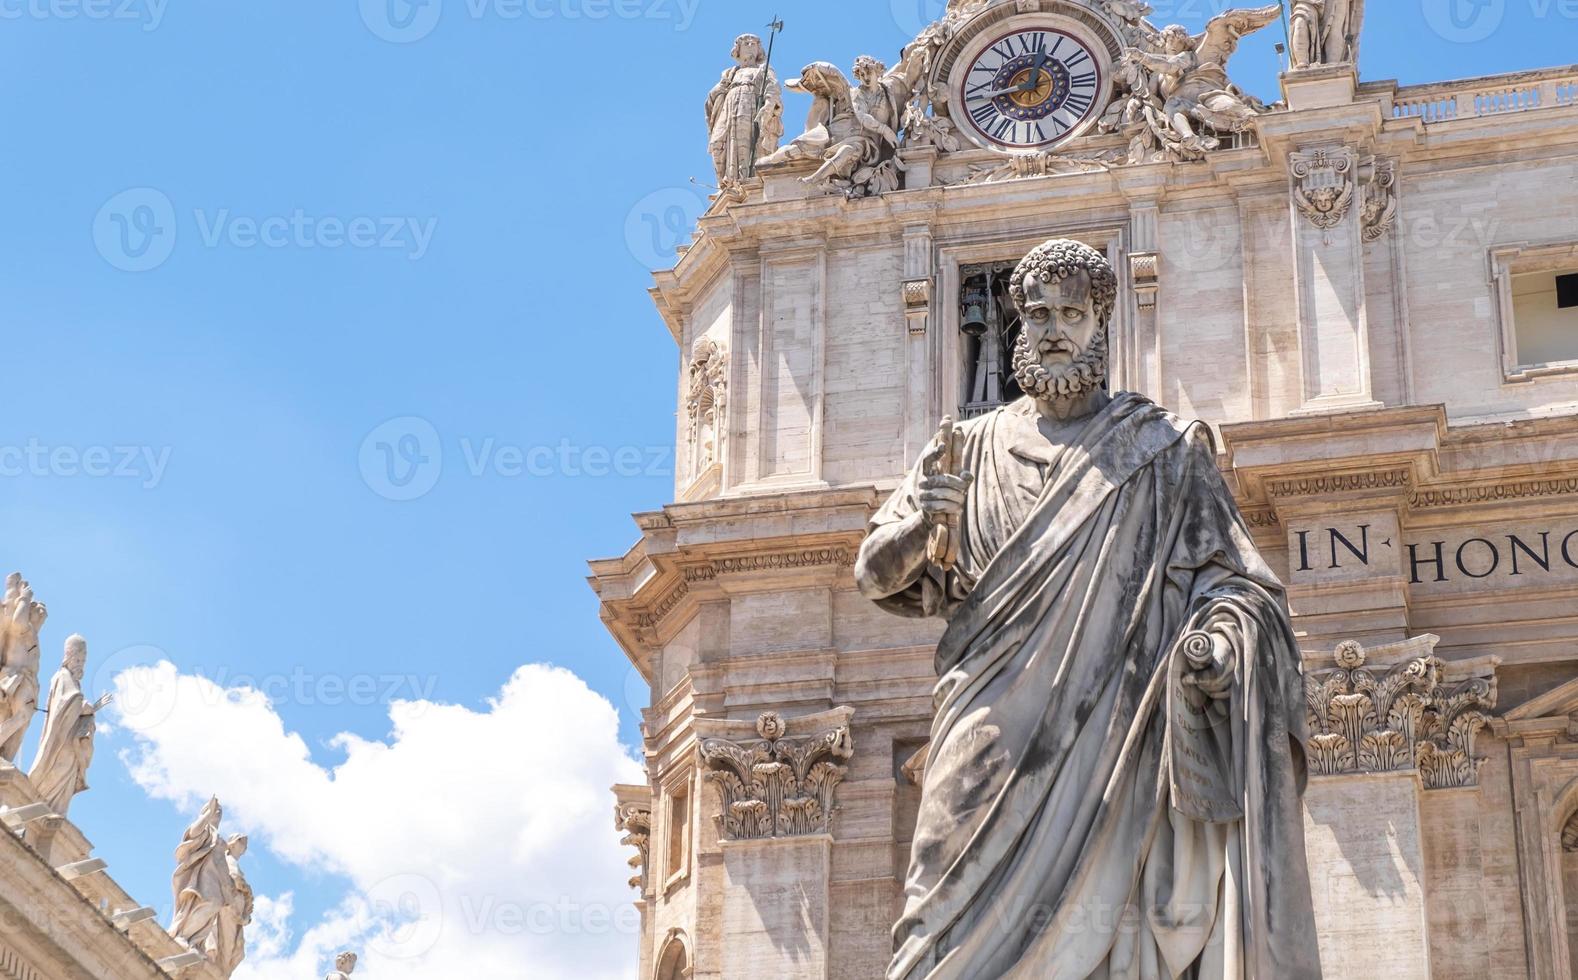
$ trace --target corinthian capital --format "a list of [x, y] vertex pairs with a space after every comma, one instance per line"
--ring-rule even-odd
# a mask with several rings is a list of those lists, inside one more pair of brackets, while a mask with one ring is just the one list
[[815, 715], [787, 719], [772, 711], [762, 713], [755, 722], [702, 719], [696, 722], [705, 779], [718, 789], [721, 810], [715, 817], [721, 837], [726, 840], [745, 840], [829, 834], [836, 787], [842, 780], [854, 747], [849, 725], [855, 709], [846, 707]]

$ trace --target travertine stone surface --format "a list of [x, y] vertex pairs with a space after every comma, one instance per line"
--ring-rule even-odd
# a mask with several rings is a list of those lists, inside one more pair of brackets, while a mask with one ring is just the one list
[[1379, 976], [1401, 980], [1426, 980], [1432, 976], [1427, 911], [1427, 894], [1420, 815], [1421, 786], [1415, 772], [1314, 778], [1305, 794], [1305, 836], [1322, 965], [1327, 980], [1362, 980]]
[[833, 911], [828, 889], [831, 867], [831, 839], [825, 835], [792, 838], [723, 842], [722, 851], [723, 895], [721, 925], [723, 948], [729, 951], [722, 964], [721, 976], [726, 980], [758, 980], [766, 976], [788, 980], [824, 980], [831, 975], [828, 960], [828, 930]]

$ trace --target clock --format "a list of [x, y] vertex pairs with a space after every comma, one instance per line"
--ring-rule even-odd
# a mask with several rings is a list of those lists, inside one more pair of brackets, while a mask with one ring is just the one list
[[1083, 132], [1104, 110], [1108, 82], [1104, 47], [1073, 30], [1047, 24], [1031, 24], [983, 34], [962, 51], [952, 68], [952, 117], [973, 141], [986, 148], [1019, 153], [1045, 151]]

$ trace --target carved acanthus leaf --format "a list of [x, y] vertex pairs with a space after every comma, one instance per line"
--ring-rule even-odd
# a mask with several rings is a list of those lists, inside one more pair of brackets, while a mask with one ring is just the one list
[[757, 721], [757, 738], [738, 741], [723, 737], [708, 737], [701, 740], [700, 753], [705, 767], [704, 778], [718, 789], [721, 806], [717, 819], [720, 835], [728, 840], [747, 840], [829, 833], [836, 788], [843, 778], [854, 747], [846, 713], [832, 726], [803, 734], [790, 732], [790, 724], [775, 712], [764, 712]]
[[1432, 655], [1411, 658], [1384, 670], [1364, 666], [1368, 655], [1359, 643], [1347, 640], [1334, 651], [1335, 669], [1308, 672], [1305, 679], [1305, 696], [1310, 732], [1307, 748], [1311, 770], [1317, 775], [1418, 770], [1427, 790], [1476, 785], [1481, 761], [1474, 756], [1474, 739], [1486, 723], [1485, 712], [1495, 705], [1494, 678], [1473, 677], [1449, 687], [1442, 684], [1443, 662]]

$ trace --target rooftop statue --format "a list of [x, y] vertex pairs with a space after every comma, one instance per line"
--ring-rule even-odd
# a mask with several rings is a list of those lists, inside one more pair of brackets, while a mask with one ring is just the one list
[[800, 77], [785, 83], [790, 90], [814, 96], [804, 133], [762, 161], [758, 165], [768, 167], [804, 160], [822, 161], [815, 172], [800, 179], [805, 183], [859, 198], [899, 189], [901, 166], [897, 156], [906, 110], [919, 75], [920, 60], [909, 57], [892, 71], [874, 57], [860, 56], [853, 67], [858, 84], [853, 84], [835, 65], [819, 61], [806, 66]]
[[243, 834], [226, 839], [219, 834], [223, 810], [217, 798], [210, 800], [187, 831], [176, 853], [177, 867], [171, 882], [176, 911], [169, 931], [176, 940], [191, 949], [201, 952], [228, 978], [245, 957], [244, 929], [253, 915], [253, 894], [238, 864], [249, 843]]
[[7, 577], [4, 597], [0, 601], [0, 759], [14, 764], [37, 708], [40, 658], [39, 634], [48, 616], [46, 605], [35, 600], [33, 589], [17, 572]]
[[1282, 586], [1262, 559], [1220, 474], [1209, 428], [1177, 418], [1139, 395], [1106, 392], [1107, 330], [1118, 295], [1117, 276], [1103, 255], [1078, 241], [1054, 240], [1034, 249], [1013, 273], [1011, 293], [1024, 321], [1012, 362], [1024, 399], [956, 426], [947, 421], [907, 478], [871, 521], [854, 570], [861, 592], [892, 613], [949, 620], [936, 654], [936, 710], [890, 980], [992, 980], [996, 978], [1243, 977], [1313, 980], [1320, 972], [1303, 839], [1305, 709], [1300, 660]]
[[1357, 59], [1357, 42], [1363, 15], [1363, 0], [1292, 0], [1290, 19], [1290, 60], [1294, 70], [1330, 64], [1354, 63]]
[[88, 789], [86, 774], [93, 756], [93, 741], [96, 727], [95, 716], [111, 700], [108, 694], [92, 704], [86, 701], [81, 685], [85, 669], [88, 645], [81, 635], [73, 635], [66, 640], [62, 665], [53, 678], [48, 694], [46, 722], [29, 778], [36, 790], [55, 813], [65, 816], [73, 796]]
[[781, 89], [775, 75], [766, 63], [767, 58], [760, 36], [746, 33], [736, 40], [732, 53], [736, 65], [727, 70], [708, 96], [705, 109], [709, 133], [709, 146], [720, 187], [729, 187], [752, 174], [754, 161], [773, 152], [783, 135]]
[[1136, 46], [1125, 51], [1125, 80], [1131, 100], [1136, 95], [1152, 110], [1159, 107], [1163, 147], [1182, 158], [1197, 158], [1220, 145], [1220, 139], [1198, 131], [1201, 123], [1220, 133], [1243, 132], [1265, 107], [1229, 81], [1225, 67], [1243, 37], [1265, 28], [1281, 17], [1280, 4], [1256, 9], [1230, 11], [1213, 18], [1201, 35], [1192, 35], [1183, 25], [1169, 25], [1159, 34], [1159, 51]]
[[358, 959], [355, 953], [349, 952], [342, 952], [335, 958], [335, 971], [326, 976], [325, 980], [349, 980], [350, 976], [354, 971]]

